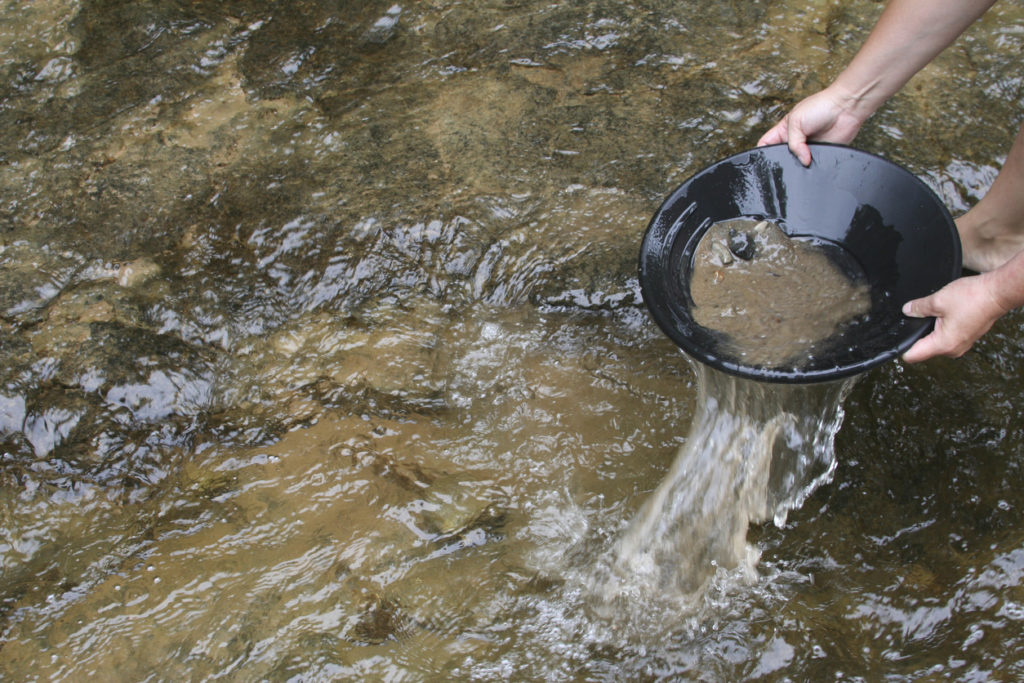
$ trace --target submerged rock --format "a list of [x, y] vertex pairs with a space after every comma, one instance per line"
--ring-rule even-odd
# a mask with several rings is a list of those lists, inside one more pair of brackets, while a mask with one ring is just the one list
[[380, 595], [376, 595], [367, 601], [359, 620], [352, 630], [352, 636], [357, 642], [378, 645], [390, 640], [398, 640], [409, 635], [414, 625], [412, 621], [396, 601]]
[[487, 525], [496, 521], [500, 516], [493, 499], [486, 491], [486, 482], [481, 481], [470, 473], [456, 473], [440, 477], [431, 483], [423, 498], [429, 507], [420, 515], [424, 526], [430, 533], [446, 537], [466, 532], [473, 528]]

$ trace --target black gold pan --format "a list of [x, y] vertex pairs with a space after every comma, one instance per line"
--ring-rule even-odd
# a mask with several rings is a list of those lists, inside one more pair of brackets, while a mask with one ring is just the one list
[[[898, 356], [933, 328], [934, 320], [903, 317], [901, 307], [906, 301], [933, 293], [961, 274], [961, 247], [953, 219], [937, 195], [914, 174], [887, 159], [842, 145], [812, 143], [812, 164], [805, 168], [783, 144], [749, 150], [719, 161], [695, 174], [668, 197], [652, 219], [644, 235], [640, 255], [640, 282], [644, 300], [657, 324], [681, 348], [699, 361], [734, 375], [767, 382], [807, 383], [833, 380], [857, 374]], [[746, 365], [731, 355], [721, 336], [694, 322], [688, 282], [694, 251], [704, 232], [714, 223], [735, 218], [767, 219], [778, 224], [788, 235], [838, 245], [862, 267], [872, 291], [872, 312], [829, 341], [826, 350], [784, 368]]]

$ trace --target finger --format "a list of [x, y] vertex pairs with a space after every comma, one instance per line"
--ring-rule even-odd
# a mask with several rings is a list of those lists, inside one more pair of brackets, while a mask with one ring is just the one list
[[904, 353], [902, 357], [904, 361], [911, 364], [921, 362], [942, 354], [939, 343], [937, 343], [937, 333], [934, 332], [919, 340]]
[[[921, 362], [941, 354], [938, 330], [933, 332], [919, 340], [906, 351], [902, 357], [904, 361], [911, 364]], [[905, 316], [913, 318], [924, 318], [936, 315], [931, 307], [930, 296], [906, 302], [902, 308], [902, 312]]]
[[783, 119], [763, 135], [757, 142], [758, 147], [786, 142], [785, 134], [786, 132], [786, 120]]
[[902, 312], [905, 316], [915, 318], [923, 318], [936, 316], [940, 313], [934, 305], [933, 297], [929, 296], [909, 301], [904, 304], [902, 308]]
[[940, 356], [952, 358], [960, 358], [970, 350], [978, 338], [959, 338], [944, 332], [941, 327], [937, 327], [933, 332], [915, 343], [903, 356], [903, 360], [908, 363], [916, 363]]
[[[797, 145], [795, 153], [797, 155], [798, 159], [805, 167], [809, 167], [812, 161], [812, 157], [809, 146], [805, 143]], [[793, 146], [791, 143], [791, 149]]]
[[792, 152], [805, 167], [810, 165], [812, 158], [806, 137], [796, 126], [790, 126], [788, 132], [788, 138], [789, 148]]
[[[906, 363], [918, 363], [942, 354], [940, 332], [936, 329], [928, 335], [919, 340], [901, 356]], [[902, 312], [905, 316], [913, 318], [924, 318], [933, 316], [937, 313], [932, 306], [931, 296], [909, 301], [903, 305]]]

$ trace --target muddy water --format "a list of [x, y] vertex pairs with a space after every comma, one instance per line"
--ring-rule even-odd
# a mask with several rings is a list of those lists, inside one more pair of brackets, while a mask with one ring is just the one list
[[[701, 166], [751, 144], [794, 98], [823, 84], [850, 55], [880, 8], [876, 3], [587, 2], [255, 2], [131, 3], [44, 0], [0, 5], [0, 648], [0, 671], [11, 680], [226, 678], [564, 680], [793, 678], [1017, 678], [1024, 667], [1021, 459], [1021, 317], [1008, 316], [967, 359], [904, 369], [895, 363], [867, 374], [848, 397], [833, 479], [790, 513], [785, 526], [754, 525], [746, 539], [762, 556], [753, 583], [715, 576], [697, 612], [684, 616], [662, 603], [640, 604], [641, 619], [609, 620], [586, 599], [591, 569], [666, 475], [696, 410], [694, 374], [641, 308], [634, 272], [640, 235], [663, 196]], [[960, 212], [983, 194], [1010, 142], [1022, 109], [1020, 3], [1004, 3], [867, 125], [857, 144], [910, 166]]]
[[852, 256], [836, 245], [817, 244], [790, 238], [774, 222], [739, 219], [715, 224], [703, 235], [693, 257], [692, 267], [684, 275], [694, 304], [693, 319], [703, 327], [725, 335], [724, 348], [743, 364], [776, 367], [786, 364], [798, 367], [813, 355], [827, 351], [827, 343], [847, 326], [871, 311], [871, 294], [863, 269]]

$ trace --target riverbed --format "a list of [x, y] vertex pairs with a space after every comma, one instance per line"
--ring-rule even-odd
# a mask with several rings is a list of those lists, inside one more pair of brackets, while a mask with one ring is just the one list
[[[524, 0], [130, 2], [41, 0], [0, 5], [0, 670], [10, 680], [787, 680], [998, 680], [1024, 677], [1024, 422], [1024, 315], [1005, 316], [963, 359], [885, 365], [862, 376], [846, 399], [834, 474], [781, 525], [752, 526], [747, 540], [760, 554], [756, 578], [735, 582], [724, 571], [695, 610], [668, 614], [655, 600], [622, 619], [587, 607], [585, 578], [669, 470], [695, 412], [694, 370], [646, 315], [635, 272], [641, 234], [665, 195], [704, 165], [748, 147], [798, 99], [828, 83], [859, 46], [882, 7], [878, 2], [604, 1], [553, 3]], [[934, 188], [955, 215], [974, 205], [994, 178], [1024, 112], [1024, 6], [1002, 2], [870, 120], [854, 144], [902, 163]]]

